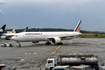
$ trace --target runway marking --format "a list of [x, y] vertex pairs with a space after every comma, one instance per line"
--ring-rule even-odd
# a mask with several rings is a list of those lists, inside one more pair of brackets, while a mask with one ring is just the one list
[[52, 53], [52, 51], [48, 49], [42, 48], [49, 51]]
[[83, 53], [78, 53], [80, 54], [76, 53], [69, 53], [69, 55], [78, 55], [76, 54], [81, 55], [83, 55]]
[[58, 53], [56, 54], [60, 54], [62, 53]]
[[92, 43], [92, 44], [96, 46], [96, 44]]
[[72, 55], [72, 53], [69, 53], [69, 55]]
[[92, 47], [95, 47], [97, 45], [93, 43], [88, 40], [87, 42], [93, 44], [94, 46]]
[[17, 47], [19, 45], [14, 45], [14, 47]]
[[61, 46], [61, 45], [53, 52], [51, 53], [54, 54], [55, 54], [55, 53]]
[[25, 53], [26, 56], [28, 53]]
[[[51, 53], [44, 53], [47, 54], [53, 54]], [[60, 53], [55, 53], [58, 54], [62, 54]]]
[[[53, 52], [51, 53], [54, 54], [55, 54], [57, 50], [61, 47], [61, 45]], [[64, 40], [63, 44], [65, 42]]]
[[83, 53], [79, 53], [79, 55], [83, 55]]
[[77, 55], [77, 53], [73, 53], [73, 55]]
[[30, 54], [36, 55], [38, 53], [24, 53], [24, 55], [32, 55]]
[[31, 54], [30, 52], [29, 55]]
[[44, 53], [47, 54], [52, 54], [50, 53]]
[[38, 53], [34, 53], [32, 54], [36, 54]]

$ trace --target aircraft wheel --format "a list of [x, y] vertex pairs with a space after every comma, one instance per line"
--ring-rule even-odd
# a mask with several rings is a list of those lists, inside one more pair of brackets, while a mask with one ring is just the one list
[[61, 43], [57, 43], [57, 45], [63, 45], [62, 41]]
[[10, 43], [9, 47], [13, 47], [12, 43], [11, 45]]
[[49, 45], [51, 44], [51, 42], [47, 42], [44, 44]]
[[5, 45], [4, 43], [4, 47], [7, 47], [6, 43]]

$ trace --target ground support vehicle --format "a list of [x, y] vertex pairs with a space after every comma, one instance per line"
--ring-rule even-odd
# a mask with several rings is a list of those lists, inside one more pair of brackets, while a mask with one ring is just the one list
[[98, 60], [98, 56], [90, 55], [60, 55], [56, 58], [58, 59], [50, 58], [49, 59], [48, 57], [47, 62], [45, 66], [47, 70], [51, 70], [53, 68], [57, 66], [61, 66], [68, 65], [71, 67], [72, 66], [78, 66], [82, 64], [85, 65], [90, 65], [90, 67], [96, 69], [94, 70], [99, 70]]

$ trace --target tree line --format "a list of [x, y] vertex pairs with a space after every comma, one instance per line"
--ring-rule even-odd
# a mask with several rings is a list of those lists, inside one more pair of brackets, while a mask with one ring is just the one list
[[[60, 32], [67, 31], [73, 31], [73, 29], [69, 29], [57, 28], [31, 28], [26, 31], [28, 32], [48, 32], [52, 31], [50, 32], [57, 31], [62, 31]], [[79, 32], [83, 33], [87, 33], [100, 34], [105, 34], [105, 32], [93, 31], [88, 31], [82, 30]], [[16, 33], [22, 32], [24, 29], [15, 29]], [[14, 29], [7, 29], [3, 32], [6, 33], [8, 32], [6, 31], [12, 31]]]

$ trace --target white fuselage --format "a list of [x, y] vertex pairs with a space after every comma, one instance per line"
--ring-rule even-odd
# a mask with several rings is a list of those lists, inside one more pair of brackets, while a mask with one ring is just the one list
[[20, 33], [15, 34], [13, 37], [10, 38], [13, 40], [23, 42], [37, 41], [47, 41], [54, 37], [57, 37], [61, 39], [62, 40], [68, 40], [76, 37], [82, 34], [78, 32], [22, 32]]

